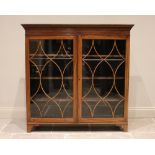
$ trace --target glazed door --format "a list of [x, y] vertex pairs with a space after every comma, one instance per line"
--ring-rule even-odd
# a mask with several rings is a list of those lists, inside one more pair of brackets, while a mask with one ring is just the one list
[[121, 38], [115, 39], [108, 37], [103, 37], [99, 36], [94, 37], [90, 36], [84, 36], [80, 39], [79, 62], [80, 62], [79, 67], [79, 86], [82, 91], [79, 96], [80, 107], [79, 112], [80, 122], [100, 122], [108, 120], [115, 120], [124, 118], [125, 110], [125, 68], [126, 46], [126, 40]]
[[76, 69], [76, 53], [77, 55], [76, 48], [76, 38], [73, 36], [66, 37], [60, 36], [45, 37], [41, 36], [42, 37], [30, 37], [28, 40], [29, 51], [29, 55], [30, 83], [29, 82], [30, 88], [30, 114], [31, 120], [34, 120], [46, 122], [46, 120], [50, 122], [74, 122], [77, 116], [75, 107], [76, 105], [76, 88], [72, 85], [75, 85], [76, 81], [76, 74], [77, 76]]

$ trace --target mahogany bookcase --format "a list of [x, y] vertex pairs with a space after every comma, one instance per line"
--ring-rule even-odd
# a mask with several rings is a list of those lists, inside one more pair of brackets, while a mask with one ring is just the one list
[[32, 128], [39, 125], [57, 124], [66, 125], [96, 125], [94, 124], [116, 125], [120, 127], [125, 131], [127, 131], [128, 125], [128, 98], [129, 76], [129, 63], [130, 41], [130, 31], [133, 25], [61, 25], [39, 24], [22, 24], [25, 30], [26, 44], [25, 43], [26, 51], [26, 94], [27, 116], [27, 131], [31, 132]]

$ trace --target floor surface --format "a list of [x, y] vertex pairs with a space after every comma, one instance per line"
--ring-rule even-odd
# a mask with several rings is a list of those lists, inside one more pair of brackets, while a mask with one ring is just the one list
[[25, 121], [21, 120], [16, 120], [0, 119], [0, 138], [9, 139], [57, 139], [72, 139], [70, 138], [79, 139], [83, 139], [83, 138], [87, 139], [91, 138], [92, 139], [124, 139], [133, 138], [140, 139], [138, 138], [149, 139], [155, 139], [155, 118], [142, 118], [138, 119], [129, 119], [129, 123], [128, 132], [116, 131], [94, 131], [89, 130], [85, 131], [68, 131], [62, 130], [40, 131], [34, 131], [30, 133], [27, 133], [26, 130], [26, 125]]

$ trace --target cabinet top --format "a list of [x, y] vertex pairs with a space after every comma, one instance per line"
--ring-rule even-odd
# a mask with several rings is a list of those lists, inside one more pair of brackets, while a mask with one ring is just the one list
[[135, 25], [123, 25], [97, 24], [22, 24], [22, 25], [26, 31], [26, 36], [34, 36], [57, 35], [85, 35], [89, 34], [90, 35], [112, 35], [118, 35], [129, 36], [130, 34], [130, 32], [131, 28]]
[[130, 29], [135, 25], [131, 24], [20, 24], [25, 28], [23, 29], [38, 28], [108, 28], [112, 29], [112, 28], [116, 29], [117, 28], [122, 29], [120, 28], [125, 29], [131, 30]]

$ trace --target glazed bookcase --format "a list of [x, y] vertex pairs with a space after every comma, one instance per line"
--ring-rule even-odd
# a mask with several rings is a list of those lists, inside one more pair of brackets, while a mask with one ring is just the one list
[[128, 98], [129, 76], [129, 63], [130, 41], [130, 31], [133, 25], [56, 25], [25, 24], [21, 25], [25, 28], [26, 44], [26, 91], [27, 119], [27, 131], [30, 132], [34, 126], [51, 124], [56, 125], [93, 125], [97, 124], [112, 125], [116, 125], [125, 131], [127, 131], [128, 125]]

